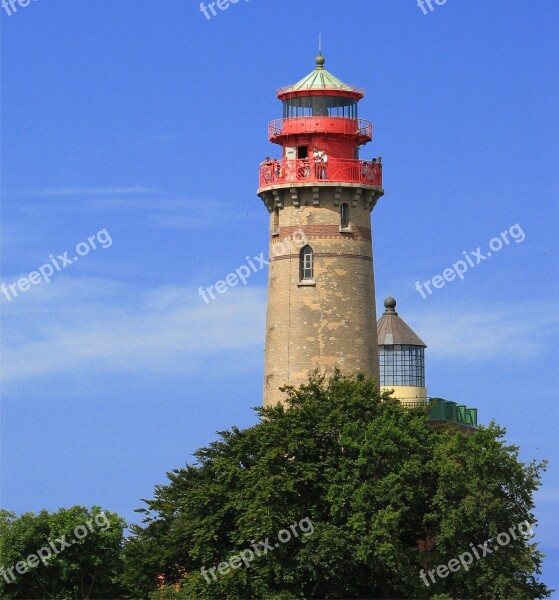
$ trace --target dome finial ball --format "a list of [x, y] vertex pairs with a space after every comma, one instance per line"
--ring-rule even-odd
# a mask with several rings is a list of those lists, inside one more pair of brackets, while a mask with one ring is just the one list
[[396, 307], [396, 300], [391, 296], [390, 296], [385, 299], [384, 304], [385, 308], [394, 310]]

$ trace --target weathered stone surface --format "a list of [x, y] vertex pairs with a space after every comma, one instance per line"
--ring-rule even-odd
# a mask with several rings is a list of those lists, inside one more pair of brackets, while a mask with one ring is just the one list
[[[379, 375], [370, 212], [377, 198], [371, 198], [371, 189], [363, 190], [360, 201], [355, 203], [356, 187], [324, 187], [316, 188], [300, 187], [294, 195], [292, 189], [275, 190], [273, 206], [279, 206], [279, 228], [274, 235], [272, 216], [270, 228], [270, 264], [269, 268], [264, 395], [264, 405], [275, 404], [284, 398], [278, 387], [288, 384], [297, 385], [303, 383], [314, 370], [330, 374], [336, 367], [347, 373], [362, 372], [378, 379]], [[300, 281], [299, 251], [306, 244], [296, 232], [302, 230], [314, 253], [314, 283]], [[340, 203], [349, 204], [349, 228], [340, 231]]]

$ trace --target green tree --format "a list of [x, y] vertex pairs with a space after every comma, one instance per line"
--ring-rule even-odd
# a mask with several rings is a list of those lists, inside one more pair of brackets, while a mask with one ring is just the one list
[[[220, 439], [195, 453], [196, 463], [168, 474], [169, 484], [156, 487], [154, 500], [146, 500], [144, 526], [135, 526], [125, 549], [125, 579], [134, 597], [189, 599], [400, 598], [477, 598], [530, 599], [547, 597], [550, 592], [537, 578], [542, 557], [531, 540], [521, 535], [494, 553], [426, 586], [419, 573], [422, 568], [432, 569], [491, 539], [524, 521], [535, 522], [532, 497], [546, 463], [520, 463], [517, 448], [504, 443], [505, 430], [493, 424], [466, 434], [451, 426], [432, 426], [424, 409], [406, 409], [388, 395], [378, 396], [373, 381], [360, 377], [349, 379], [337, 374], [328, 381], [316, 376], [299, 389], [286, 388], [287, 407], [257, 408], [261, 420], [253, 427], [220, 432]], [[243, 564], [209, 575], [207, 570], [227, 561], [236, 565], [235, 557], [264, 539], [277, 540], [278, 532], [306, 518], [313, 524], [313, 534], [300, 535]], [[164, 576], [165, 586], [154, 593], [158, 577]]]
[[43, 510], [39, 514], [27, 513], [19, 517], [7, 511], [0, 511], [0, 562], [2, 569], [0, 576], [0, 597], [7, 600], [32, 599], [43, 599], [70, 600], [94, 598], [112, 599], [122, 597], [120, 581], [122, 566], [121, 555], [125, 522], [116, 514], [94, 507], [90, 510], [79, 505], [53, 513]]

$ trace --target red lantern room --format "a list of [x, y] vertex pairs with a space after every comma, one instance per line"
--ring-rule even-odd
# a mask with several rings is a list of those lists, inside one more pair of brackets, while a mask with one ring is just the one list
[[364, 96], [364, 90], [343, 83], [324, 68], [325, 59], [321, 53], [316, 58], [316, 69], [296, 84], [278, 90], [277, 95], [283, 104], [283, 118], [272, 121], [269, 126], [269, 140], [283, 147], [280, 161], [265, 160], [260, 169], [260, 192], [269, 186], [276, 186], [283, 183], [328, 182], [350, 183], [377, 188], [382, 196], [382, 166], [380, 157], [367, 161], [359, 159], [359, 148], [372, 140], [372, 123], [358, 117], [358, 103]]

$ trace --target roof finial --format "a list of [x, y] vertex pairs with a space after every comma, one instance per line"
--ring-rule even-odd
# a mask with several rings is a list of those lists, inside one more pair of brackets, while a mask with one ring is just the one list
[[384, 302], [384, 305], [386, 309], [385, 314], [389, 313], [393, 313], [397, 314], [395, 310], [396, 306], [396, 300], [392, 297], [391, 292]]

